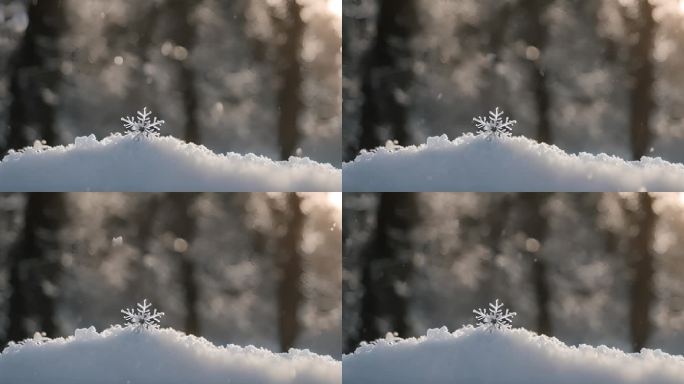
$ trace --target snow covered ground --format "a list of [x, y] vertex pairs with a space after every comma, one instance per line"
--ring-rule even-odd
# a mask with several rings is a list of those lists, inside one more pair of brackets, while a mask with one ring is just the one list
[[183, 334], [172, 329], [150, 329], [137, 332], [131, 327], [125, 328], [114, 326], [100, 333], [93, 328], [76, 330], [75, 335], [67, 338], [28, 340], [21, 344], [11, 344], [0, 355], [0, 384], [91, 384], [95, 383], [198, 384], [278, 384], [282, 383], [313, 384], [341, 383], [341, 363], [330, 357], [317, 355], [308, 351], [292, 350], [288, 353], [276, 354], [264, 349], [231, 345], [218, 347], [204, 339]]
[[539, 336], [524, 329], [492, 330], [467, 326], [450, 334], [446, 328], [429, 330], [425, 337], [405, 339], [389, 338], [360, 346], [353, 354], [343, 356], [343, 375], [345, 384], [372, 384], [376, 383], [411, 384], [419, 383], [448, 384], [573, 384], [581, 383], [602, 384], [681, 384], [684, 379], [684, 357], [671, 355], [655, 350], [643, 349], [641, 353], [631, 354], [603, 346], [593, 347], [585, 345], [571, 347], [554, 338]]
[[523, 137], [492, 137], [488, 140], [485, 135], [466, 134], [452, 141], [445, 136], [428, 138], [426, 145], [397, 148], [383, 148], [361, 153], [353, 162], [342, 164], [344, 191], [351, 192], [378, 191], [472, 191], [477, 192], [514, 191], [518, 192], [533, 191], [606, 191], [684, 191], [684, 164], [675, 164], [656, 158], [644, 158], [640, 161], [626, 161], [620, 158], [603, 154], [595, 155], [584, 153], [575, 155], [567, 153], [557, 147], [538, 143]]
[[268, 158], [252, 154], [244, 155], [233, 153], [217, 154], [203, 146], [186, 143], [172, 137], [140, 137], [136, 139], [135, 135], [115, 134], [98, 141], [94, 135], [76, 138], [75, 143], [66, 146], [48, 147], [39, 145], [7, 154], [0, 162], [0, 191], [165, 191], [225, 191], [229, 192], [290, 191], [339, 191], [341, 187], [341, 171], [329, 164], [321, 164], [306, 158], [292, 158], [288, 161], [275, 162]]

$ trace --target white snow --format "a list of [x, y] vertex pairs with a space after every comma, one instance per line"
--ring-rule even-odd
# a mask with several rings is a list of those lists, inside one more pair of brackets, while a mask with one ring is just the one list
[[277, 384], [286, 383], [309, 384], [341, 383], [341, 363], [328, 356], [321, 356], [305, 350], [291, 350], [287, 353], [275, 353], [251, 346], [243, 347], [232, 345], [218, 347], [202, 338], [185, 335], [172, 329], [154, 329], [138, 331], [131, 327], [125, 328], [114, 326], [98, 334], [94, 327], [76, 330], [75, 335], [67, 338], [47, 339], [39, 338], [8, 346], [0, 355], [0, 383], [7, 384], [112, 384], [116, 383], [175, 384]]
[[376, 383], [411, 384], [419, 383], [448, 384], [574, 384], [580, 383], [601, 384], [680, 384], [684, 382], [684, 357], [669, 355], [660, 351], [643, 349], [641, 353], [631, 354], [603, 346], [593, 347], [585, 345], [571, 347], [554, 338], [540, 336], [523, 329], [489, 330], [468, 326], [451, 333], [445, 328], [429, 330], [425, 337], [404, 339], [390, 338], [361, 346], [353, 354], [343, 356], [343, 375], [345, 384], [372, 384]]
[[343, 165], [343, 184], [345, 192], [386, 191], [403, 191], [407, 192], [438, 191], [508, 192], [541, 191], [576, 192], [587, 191], [684, 191], [684, 164], [675, 164], [656, 158], [645, 157], [638, 161], [626, 161], [620, 158], [604, 154], [594, 155], [586, 153], [569, 154], [555, 146], [535, 142], [523, 137], [501, 137], [467, 134], [452, 141], [445, 136], [428, 138], [426, 144], [395, 149], [391, 147], [362, 152], [356, 159]]
[[217, 154], [203, 146], [187, 143], [172, 137], [143, 137], [136, 135], [115, 134], [98, 141], [94, 135], [76, 138], [75, 143], [65, 146], [36, 146], [8, 153], [0, 162], [0, 191], [119, 191], [123, 192], [144, 191], [224, 191], [228, 192], [309, 191], [339, 191], [341, 187], [341, 171], [329, 164], [322, 164], [309, 159], [292, 157], [287, 161], [274, 161], [266, 157], [250, 154], [244, 155], [233, 153]]

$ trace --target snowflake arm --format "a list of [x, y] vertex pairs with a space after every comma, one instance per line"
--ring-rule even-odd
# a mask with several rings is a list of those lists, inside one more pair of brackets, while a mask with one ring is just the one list
[[489, 303], [489, 310], [479, 309], [472, 311], [476, 316], [476, 320], [478, 321], [477, 326], [484, 328], [490, 331], [494, 329], [510, 329], [512, 324], [512, 318], [518, 314], [515, 312], [511, 312], [507, 309], [504, 310], [504, 304], [499, 302], [498, 298], [494, 303]]
[[475, 125], [478, 130], [478, 133], [483, 134], [490, 138], [494, 136], [501, 137], [508, 137], [512, 135], [512, 128], [518, 122], [515, 120], [511, 120], [507, 117], [504, 116], [504, 111], [496, 107], [494, 111], [490, 111], [488, 117], [479, 116], [473, 119]]
[[148, 111], [145, 106], [142, 111], [138, 111], [136, 117], [128, 116], [121, 118], [127, 133], [131, 133], [147, 137], [152, 136], [159, 136], [160, 128], [165, 122], [164, 120], [158, 120], [157, 117], [151, 117], [152, 112]]
[[157, 310], [153, 308], [151, 303], [148, 303], [146, 299], [144, 299], [143, 303], [137, 303], [137, 309], [125, 309], [120, 311], [124, 315], [124, 319], [126, 322], [126, 326], [132, 326], [135, 330], [139, 331], [143, 329], [155, 329], [159, 327], [161, 317], [165, 315], [164, 312], [157, 312]]

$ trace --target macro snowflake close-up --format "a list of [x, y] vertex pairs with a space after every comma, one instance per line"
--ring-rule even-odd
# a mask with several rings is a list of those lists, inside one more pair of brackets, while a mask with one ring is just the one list
[[127, 133], [131, 133], [137, 135], [141, 135], [145, 137], [158, 136], [160, 132], [160, 127], [166, 122], [163, 120], [158, 120], [156, 116], [151, 118], [152, 111], [148, 111], [145, 106], [142, 111], [138, 111], [136, 117], [127, 116], [120, 119], [124, 124]]
[[154, 329], [159, 328], [160, 318], [165, 315], [164, 312], [157, 312], [157, 310], [153, 308], [151, 303], [148, 303], [146, 299], [144, 299], [143, 303], [137, 303], [137, 309], [126, 309], [121, 311], [124, 315], [125, 325], [134, 327], [136, 330], [149, 329]]
[[506, 308], [504, 312], [504, 304], [497, 299], [494, 303], [489, 303], [489, 309], [479, 309], [472, 311], [475, 313], [478, 327], [481, 327], [491, 331], [493, 329], [510, 329], [512, 324], [512, 318], [518, 314], [515, 312], [510, 312]]
[[512, 128], [518, 122], [515, 120], [511, 120], [507, 117], [504, 116], [504, 111], [496, 107], [494, 111], [490, 111], [488, 117], [479, 116], [473, 119], [474, 122], [479, 134], [483, 134], [490, 138], [494, 136], [499, 137], [508, 137], [512, 135]]

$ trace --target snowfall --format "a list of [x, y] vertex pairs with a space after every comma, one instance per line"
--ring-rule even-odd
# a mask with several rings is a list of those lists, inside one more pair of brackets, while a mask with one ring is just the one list
[[500, 137], [484, 135], [467, 134], [450, 141], [446, 135], [428, 138], [427, 143], [418, 146], [398, 147], [391, 145], [363, 152], [353, 161], [342, 165], [344, 192], [389, 191], [416, 192], [427, 191], [523, 192], [528, 191], [570, 192], [611, 191], [684, 191], [684, 164], [671, 163], [658, 158], [645, 157], [638, 161], [626, 161], [618, 157], [602, 154], [595, 155], [586, 153], [568, 154], [559, 148], [522, 137]]
[[426, 337], [402, 339], [391, 336], [359, 347], [354, 353], [342, 357], [344, 384], [372, 384], [376, 383], [411, 384], [420, 383], [447, 384], [576, 384], [580, 383], [601, 384], [680, 384], [684, 382], [684, 357], [669, 355], [658, 350], [643, 349], [640, 353], [627, 353], [604, 346], [594, 347], [586, 345], [568, 346], [554, 338], [537, 335], [524, 329], [488, 329], [466, 326], [452, 333], [445, 328], [428, 330]]
[[0, 384], [107, 384], [111, 383], [180, 384], [284, 384], [288, 383], [307, 384], [341, 383], [341, 363], [328, 356], [321, 356], [305, 350], [291, 350], [287, 353], [273, 353], [265, 349], [232, 345], [218, 347], [203, 338], [186, 335], [172, 329], [147, 329], [139, 330], [129, 327], [114, 326], [99, 333], [93, 328], [75, 330], [75, 335], [67, 338], [48, 339], [37, 336], [33, 339], [8, 345], [0, 355]]
[[170, 136], [148, 137], [132, 134], [114, 134], [99, 141], [94, 135], [76, 138], [71, 145], [51, 147], [39, 144], [17, 151], [10, 151], [0, 162], [0, 191], [127, 191], [223, 191], [227, 192], [292, 191], [339, 191], [341, 187], [341, 171], [329, 164], [322, 164], [306, 158], [291, 157], [288, 161], [274, 161], [266, 157], [250, 154], [243, 155], [235, 153], [217, 154], [203, 146], [184, 142]]

